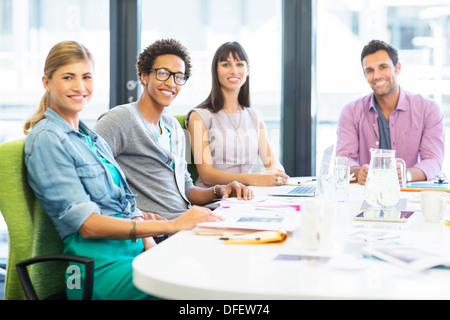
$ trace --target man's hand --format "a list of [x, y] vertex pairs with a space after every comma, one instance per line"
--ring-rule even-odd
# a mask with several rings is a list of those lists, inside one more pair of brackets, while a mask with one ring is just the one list
[[359, 171], [357, 178], [359, 184], [364, 185], [366, 184], [367, 177], [369, 168], [369, 166], [368, 164], [364, 164]]
[[253, 191], [246, 186], [236, 181], [233, 181], [227, 185], [223, 185], [218, 187], [219, 191], [219, 195], [221, 195], [221, 198], [227, 198], [235, 196], [240, 200], [242, 199], [245, 200], [249, 200], [253, 199], [254, 195]]
[[[167, 220], [167, 219], [158, 215], [154, 213], [146, 212], [141, 210], [141, 213], [142, 211], [144, 217], [144, 221], [150, 221], [148, 220], [155, 221], [161, 220], [163, 221]], [[142, 239], [144, 246], [144, 251], [145, 251], [154, 247], [157, 245], [153, 237], [148, 237], [146, 238], [142, 238]]]

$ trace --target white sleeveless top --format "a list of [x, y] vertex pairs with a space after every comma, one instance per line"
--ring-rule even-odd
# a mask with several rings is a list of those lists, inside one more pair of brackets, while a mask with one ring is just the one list
[[[250, 173], [253, 166], [257, 163], [259, 152], [258, 143], [260, 134], [259, 129], [262, 119], [257, 111], [252, 108], [245, 107], [244, 110], [238, 113], [231, 114], [221, 111], [214, 113], [207, 109], [203, 108], [196, 108], [190, 111], [186, 118], [186, 128], [188, 123], [191, 112], [196, 111], [200, 116], [207, 128], [207, 136], [212, 156], [213, 166], [215, 169], [229, 173]], [[206, 187], [199, 177], [195, 184], [202, 187]], [[201, 123], [194, 125], [194, 130], [201, 132]]]

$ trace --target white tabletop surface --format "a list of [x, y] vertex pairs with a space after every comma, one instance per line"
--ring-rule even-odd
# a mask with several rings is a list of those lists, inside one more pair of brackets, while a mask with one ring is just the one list
[[[140, 289], [150, 294], [168, 299], [236, 300], [243, 299], [251, 300], [260, 299], [282, 300], [295, 299], [450, 299], [450, 269], [435, 268], [420, 272], [410, 271], [398, 266], [363, 255], [361, 248], [369, 243], [349, 236], [357, 230], [398, 232], [399, 237], [395, 240], [404, 244], [420, 244], [426, 242], [431, 244], [450, 245], [450, 228], [441, 223], [425, 223], [420, 210], [420, 203], [416, 201], [418, 194], [406, 192], [401, 196], [408, 199], [408, 209], [417, 210], [412, 219], [406, 223], [358, 222], [353, 219], [360, 209], [363, 197], [363, 187], [352, 183], [349, 202], [336, 203], [329, 243], [314, 251], [306, 251], [300, 244], [299, 230], [291, 234], [283, 244], [236, 245], [226, 244], [216, 236], [197, 235], [192, 231], [179, 232], [155, 247], [139, 255], [133, 262], [133, 282]], [[310, 254], [329, 257], [327, 263], [308, 262], [304, 260], [280, 261], [274, 258], [281, 254], [296, 256]], [[271, 188], [254, 188], [258, 197], [264, 197]], [[302, 202], [304, 198], [295, 200]]]

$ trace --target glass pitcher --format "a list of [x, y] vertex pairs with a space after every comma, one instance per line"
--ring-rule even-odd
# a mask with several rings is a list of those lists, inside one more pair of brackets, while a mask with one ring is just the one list
[[404, 188], [406, 185], [405, 179], [406, 175], [406, 165], [403, 159], [395, 158], [395, 150], [379, 149], [370, 149], [371, 157], [365, 189], [365, 199], [369, 206], [365, 211], [365, 215], [373, 215], [380, 217], [383, 215], [391, 215], [400, 214], [400, 212], [395, 208], [400, 198], [400, 187], [397, 170], [397, 165], [400, 164], [402, 184]]

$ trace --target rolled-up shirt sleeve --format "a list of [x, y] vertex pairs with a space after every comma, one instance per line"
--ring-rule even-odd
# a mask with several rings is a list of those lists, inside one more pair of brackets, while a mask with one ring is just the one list
[[337, 134], [336, 152], [336, 156], [348, 158], [348, 165], [351, 167], [358, 167], [363, 164], [360, 164], [359, 151], [360, 146], [359, 143], [359, 120], [355, 122], [355, 118], [359, 118], [355, 112], [358, 113], [355, 103], [350, 103], [345, 106], [342, 111], [338, 121]]
[[420, 146], [419, 147], [420, 161], [413, 166], [420, 169], [425, 173], [427, 180], [433, 180], [442, 167], [444, 157], [445, 141], [445, 131], [443, 119], [443, 114], [439, 106], [434, 102], [430, 101], [425, 107], [424, 118], [424, 124]]

